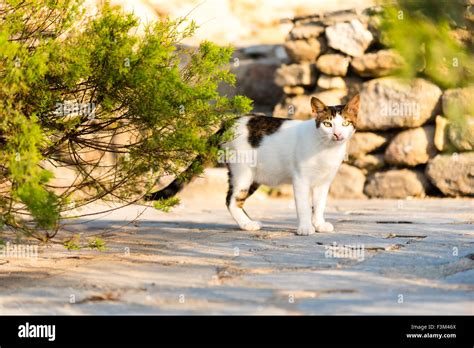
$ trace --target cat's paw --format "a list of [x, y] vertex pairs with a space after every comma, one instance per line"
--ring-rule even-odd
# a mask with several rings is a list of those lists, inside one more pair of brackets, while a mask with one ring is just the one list
[[318, 232], [322, 233], [326, 233], [333, 232], [334, 230], [334, 228], [332, 224], [328, 222], [326, 222], [319, 224], [315, 224], [315, 230]]
[[262, 224], [258, 221], [251, 221], [251, 222], [244, 224], [240, 226], [242, 230], [249, 231], [257, 231], [261, 229], [262, 228]]
[[315, 228], [311, 225], [301, 225], [303, 226], [299, 226], [297, 230], [297, 235], [305, 235], [303, 236], [314, 234], [315, 232]]

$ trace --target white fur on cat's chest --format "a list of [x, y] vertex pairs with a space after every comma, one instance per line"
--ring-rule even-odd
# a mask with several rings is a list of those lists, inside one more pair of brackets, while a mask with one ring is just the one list
[[328, 153], [323, 152], [310, 161], [301, 163], [302, 168], [298, 170], [302, 172], [302, 177], [306, 177], [313, 187], [315, 185], [322, 182], [331, 181], [335, 173], [338, 169], [342, 161], [343, 155]]
[[323, 151], [301, 162], [298, 162], [288, 158], [285, 153], [280, 154], [267, 148], [267, 151], [257, 151], [257, 165], [255, 168], [255, 178], [258, 183], [270, 186], [277, 186], [281, 184], [291, 184], [296, 172], [300, 173], [302, 177], [307, 178], [312, 185], [322, 181], [331, 180], [334, 173], [340, 165], [344, 154], [334, 153], [327, 151]]

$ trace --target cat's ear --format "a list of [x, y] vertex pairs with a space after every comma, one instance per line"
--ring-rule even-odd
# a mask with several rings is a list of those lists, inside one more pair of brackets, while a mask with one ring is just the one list
[[317, 114], [321, 113], [326, 110], [327, 110], [327, 106], [321, 101], [317, 98], [312, 96], [311, 101], [312, 112]]
[[360, 96], [361, 95], [357, 94], [348, 102], [344, 108], [343, 113], [345, 113], [353, 117], [353, 118], [357, 118], [358, 113], [359, 109], [360, 101]]

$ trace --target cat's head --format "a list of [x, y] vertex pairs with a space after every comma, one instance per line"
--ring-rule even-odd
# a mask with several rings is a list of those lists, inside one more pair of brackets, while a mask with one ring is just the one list
[[328, 142], [341, 143], [345, 142], [351, 138], [355, 131], [357, 124], [357, 118], [359, 107], [360, 96], [357, 94], [345, 105], [328, 106], [315, 97], [311, 97], [311, 104], [312, 110], [316, 115], [315, 121], [317, 130]]

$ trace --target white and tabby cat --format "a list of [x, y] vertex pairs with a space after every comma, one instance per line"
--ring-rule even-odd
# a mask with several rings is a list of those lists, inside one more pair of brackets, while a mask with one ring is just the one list
[[[359, 95], [355, 95], [346, 105], [328, 106], [315, 97], [311, 98], [311, 106], [316, 118], [305, 121], [285, 119], [258, 115], [249, 115], [240, 117], [234, 126], [234, 140], [222, 145], [223, 149], [237, 153], [248, 153], [255, 150], [256, 163], [229, 163], [229, 190], [227, 194], [226, 203], [231, 214], [242, 230], [255, 231], [261, 228], [261, 222], [251, 220], [243, 209], [244, 202], [262, 183], [271, 187], [290, 182], [293, 186], [298, 218], [297, 235], [309, 235], [318, 232], [330, 232], [334, 230], [333, 225], [323, 219], [329, 187], [345, 156], [347, 142], [355, 132], [359, 103]], [[175, 181], [165, 189], [154, 193], [146, 198], [150, 199], [167, 198], [181, 189], [183, 184]]]

